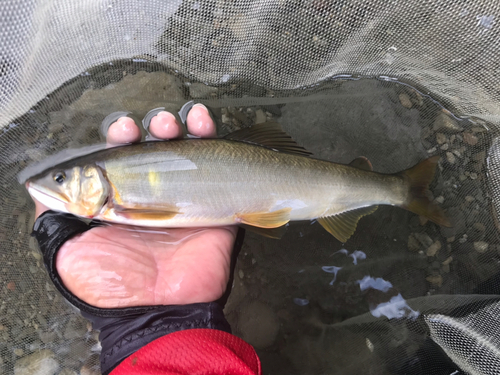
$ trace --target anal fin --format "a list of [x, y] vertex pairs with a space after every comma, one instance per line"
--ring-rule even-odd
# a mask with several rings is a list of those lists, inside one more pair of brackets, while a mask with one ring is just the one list
[[263, 228], [275, 228], [280, 227], [288, 223], [290, 219], [290, 214], [291, 208], [285, 208], [270, 212], [260, 212], [240, 214], [236, 214], [236, 221], [240, 223], [256, 227]]
[[377, 210], [378, 206], [371, 206], [369, 207], [365, 207], [349, 211], [336, 215], [317, 219], [320, 224], [326, 230], [341, 242], [344, 243], [354, 234], [359, 220], [364, 216], [371, 214]]

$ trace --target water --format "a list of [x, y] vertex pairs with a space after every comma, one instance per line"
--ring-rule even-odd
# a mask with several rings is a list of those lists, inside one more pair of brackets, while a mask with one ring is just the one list
[[[436, 356], [439, 350], [429, 339], [424, 317], [429, 313], [464, 312], [474, 302], [482, 299], [477, 287], [497, 274], [499, 245], [486, 173], [487, 150], [496, 133], [481, 120], [463, 118], [442, 107], [436, 99], [408, 85], [385, 79], [359, 79], [347, 76], [293, 93], [274, 92], [242, 82], [225, 84], [217, 88], [189, 81], [168, 72], [156, 72], [158, 65], [146, 63], [115, 62], [74, 79], [12, 124], [0, 137], [2, 157], [0, 189], [3, 201], [0, 237], [2, 271], [0, 349], [4, 370], [13, 369], [19, 358], [41, 349], [48, 349], [59, 367], [78, 371], [84, 366], [95, 367], [98, 346], [96, 333], [64, 303], [48, 282], [38, 250], [30, 236], [33, 205], [16, 177], [20, 170], [63, 149], [102, 143], [98, 129], [103, 119], [113, 111], [128, 111], [140, 121], [150, 109], [161, 107], [176, 113], [185, 102], [194, 98], [209, 105], [217, 121], [219, 133], [223, 134], [266, 120], [277, 120], [293, 138], [317, 157], [346, 164], [359, 156], [366, 156], [372, 163], [375, 171], [389, 173], [401, 171], [432, 155], [441, 155], [440, 168], [431, 186], [432, 197], [447, 210], [455, 228], [441, 228], [400, 208], [384, 206], [360, 221], [356, 233], [343, 245], [316, 223], [291, 223], [283, 239], [276, 241], [248, 232], [238, 260], [232, 294], [226, 306], [226, 313], [235, 333], [255, 346], [262, 361], [264, 374], [369, 373], [373, 374], [402, 373], [451, 373], [459, 368]], [[498, 293], [490, 288], [485, 294]]]

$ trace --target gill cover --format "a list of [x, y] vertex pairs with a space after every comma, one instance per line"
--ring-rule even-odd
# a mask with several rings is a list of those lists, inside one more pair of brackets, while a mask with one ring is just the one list
[[60, 211], [65, 211], [76, 215], [90, 218], [98, 214], [101, 210], [106, 200], [109, 191], [108, 184], [100, 169], [94, 165], [87, 165], [83, 167], [77, 166], [63, 170], [59, 169], [55, 169], [45, 176], [39, 179], [34, 180], [29, 183], [29, 188], [42, 193], [34, 195], [41, 203], [52, 209]]

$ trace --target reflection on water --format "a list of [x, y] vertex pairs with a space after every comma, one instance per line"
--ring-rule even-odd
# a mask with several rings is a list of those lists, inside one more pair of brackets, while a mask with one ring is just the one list
[[[317, 157], [346, 164], [361, 155], [372, 162], [375, 171], [389, 173], [400, 171], [429, 156], [441, 155], [440, 168], [431, 187], [433, 198], [446, 209], [453, 221], [453, 228], [441, 228], [415, 215], [394, 207], [382, 207], [360, 221], [355, 235], [343, 245], [315, 223], [291, 223], [282, 241], [272, 240], [248, 232], [238, 261], [232, 293], [225, 310], [234, 332], [256, 346], [266, 374], [367, 373], [380, 374], [425, 374], [414, 363], [425, 363], [421, 354], [428, 345], [429, 329], [421, 319], [429, 314], [465, 313], [478, 303], [475, 288], [498, 273], [499, 243], [492, 214], [485, 170], [486, 151], [496, 127], [486, 128], [481, 120], [452, 116], [429, 97], [409, 86], [375, 80], [354, 80], [344, 76], [341, 81], [328, 82], [296, 100], [278, 93], [262, 92], [255, 105], [245, 107], [243, 93], [233, 101], [231, 86], [210, 89], [225, 102], [210, 101], [221, 134], [267, 120], [277, 120], [293, 138]], [[1, 208], [0, 248], [3, 259], [0, 313], [0, 353], [5, 366], [14, 366], [19, 358], [41, 351], [61, 369], [78, 372], [96, 365], [97, 335], [62, 300], [48, 281], [39, 252], [29, 235], [33, 221], [33, 206], [16, 177], [20, 170], [63, 149], [101, 143], [99, 127], [105, 116], [114, 111], [132, 112], [140, 119], [152, 108], [165, 107], [174, 113], [190, 98], [187, 81], [161, 72], [148, 73], [148, 67], [138, 74], [127, 64], [114, 64], [108, 79], [120, 81], [104, 89], [102, 84], [77, 92], [63, 90], [51, 96], [59, 105], [41, 106], [18, 121], [0, 136], [0, 191], [5, 203]], [[128, 94], [142, 86], [170, 94], [160, 99], [131, 100]], [[94, 72], [80, 79], [91, 82]], [[159, 236], [158, 230], [140, 229]], [[178, 240], [160, 239], [167, 245]]]

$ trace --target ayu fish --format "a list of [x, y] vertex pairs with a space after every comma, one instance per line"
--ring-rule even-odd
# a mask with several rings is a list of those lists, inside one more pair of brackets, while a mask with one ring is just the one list
[[432, 157], [405, 171], [394, 174], [374, 173], [368, 160], [360, 157], [348, 166], [314, 158], [287, 135], [277, 123], [264, 123], [232, 133], [221, 139], [187, 139], [162, 142], [148, 142], [105, 149], [58, 165], [28, 180], [27, 187], [32, 196], [51, 209], [85, 217], [116, 223], [152, 227], [203, 227], [233, 225], [243, 225], [270, 237], [279, 237], [287, 222], [315, 219], [339, 241], [344, 242], [354, 233], [360, 218], [374, 212], [379, 205], [389, 205], [401, 207], [443, 226], [451, 226], [441, 208], [430, 201], [425, 193], [434, 176], [439, 157]]

